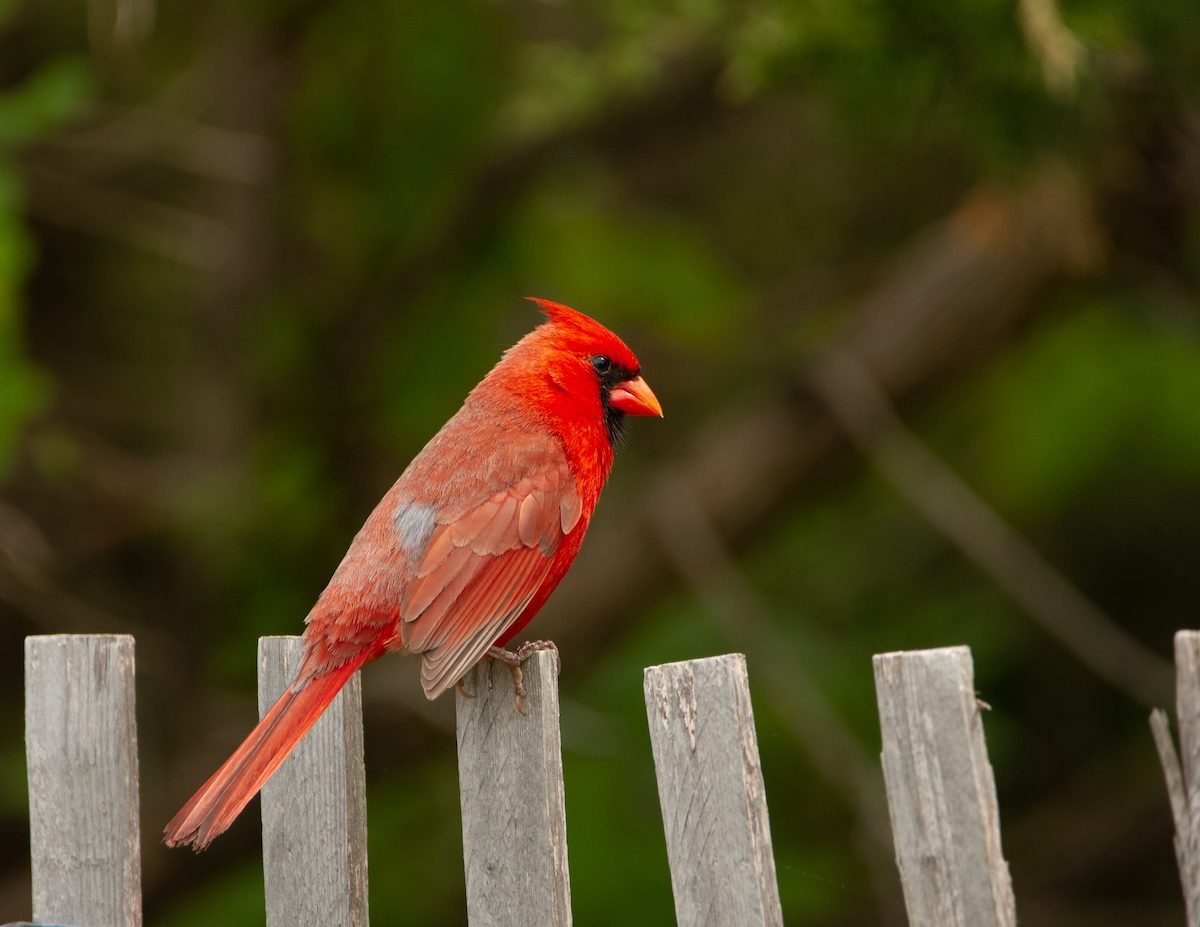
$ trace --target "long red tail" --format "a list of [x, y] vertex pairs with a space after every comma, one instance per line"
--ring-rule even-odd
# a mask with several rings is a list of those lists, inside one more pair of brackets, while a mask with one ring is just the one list
[[182, 808], [164, 829], [164, 842], [170, 846], [191, 845], [195, 851], [203, 850], [218, 836], [226, 830], [286, 758], [352, 675], [366, 660], [368, 654], [364, 653], [344, 665], [311, 679], [296, 692], [290, 686], [239, 747]]

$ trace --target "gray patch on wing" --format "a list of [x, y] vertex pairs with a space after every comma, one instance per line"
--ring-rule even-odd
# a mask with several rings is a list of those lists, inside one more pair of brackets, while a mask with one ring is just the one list
[[406, 502], [397, 506], [391, 515], [402, 547], [410, 554], [414, 555], [423, 551], [435, 526], [435, 512], [432, 506], [423, 504]]

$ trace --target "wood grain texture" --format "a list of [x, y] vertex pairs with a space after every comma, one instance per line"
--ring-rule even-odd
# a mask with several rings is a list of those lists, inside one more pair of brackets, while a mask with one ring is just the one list
[[571, 925], [571, 911], [561, 754], [556, 653], [537, 650], [524, 662], [525, 714], [517, 713], [509, 668], [491, 661], [484, 661], [468, 673], [464, 681], [469, 698], [457, 693], [457, 731], [468, 923], [476, 927], [518, 927], [522, 925]]
[[1175, 756], [1166, 718], [1161, 712], [1152, 715], [1151, 723], [1167, 783], [1175, 826], [1175, 846], [1189, 927], [1200, 927], [1200, 631], [1179, 631], [1175, 637], [1176, 690], [1176, 707], [1179, 727], [1180, 757]]
[[705, 925], [783, 925], [770, 834], [769, 821], [750, 698], [745, 656], [733, 655], [649, 667], [645, 669], [644, 690], [678, 924], [682, 927]]
[[[268, 927], [364, 927], [368, 924], [366, 803], [360, 678], [357, 672], [262, 790], [263, 860]], [[259, 716], [269, 709], [293, 679], [303, 650], [301, 637], [264, 637], [259, 640]]]
[[987, 756], [969, 649], [963, 646], [939, 649], [878, 655], [873, 660], [883, 744], [882, 759], [895, 847], [910, 924], [914, 927], [1015, 927], [1015, 903], [1007, 864], [1003, 857], [993, 773]]
[[1176, 692], [1176, 707], [1179, 724], [1180, 752], [1185, 789], [1191, 805], [1190, 809], [1194, 821], [1197, 807], [1200, 802], [1200, 631], [1180, 631], [1175, 636]]
[[134, 640], [128, 636], [57, 635], [25, 638], [26, 746], [30, 808], [33, 920], [91, 927], [138, 927], [142, 921], [141, 905], [138, 776], [134, 671]]
[[1184, 784], [1182, 769], [1171, 732], [1166, 712], [1161, 709], [1154, 709], [1150, 716], [1150, 725], [1164, 775], [1174, 826], [1173, 844], [1184, 895], [1186, 916], [1189, 927], [1200, 927], [1200, 894], [1196, 891], [1200, 882], [1197, 878], [1196, 863], [1195, 830], [1191, 824], [1188, 807], [1188, 797]]

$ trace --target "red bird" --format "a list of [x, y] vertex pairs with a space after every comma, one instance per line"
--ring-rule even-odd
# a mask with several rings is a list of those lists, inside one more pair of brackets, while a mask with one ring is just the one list
[[502, 649], [535, 616], [574, 561], [608, 475], [625, 414], [662, 416], [661, 404], [641, 376], [637, 358], [620, 338], [586, 315], [557, 303], [535, 299], [549, 319], [508, 350], [452, 417], [414, 459], [368, 517], [306, 620], [305, 655], [295, 680], [235, 752], [198, 791], [165, 828], [165, 843], [203, 849], [224, 832], [306, 733], [355, 671], [391, 650], [420, 655], [422, 686], [431, 700], [456, 684], [470, 668], [489, 654], [516, 666], [524, 654]]

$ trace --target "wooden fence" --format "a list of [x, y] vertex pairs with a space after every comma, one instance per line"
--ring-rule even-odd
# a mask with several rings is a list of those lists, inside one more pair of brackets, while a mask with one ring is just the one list
[[[141, 923], [137, 749], [134, 716], [134, 643], [128, 636], [60, 636], [26, 639], [26, 743], [29, 783], [34, 922], [77, 927], [138, 927]], [[1014, 894], [1001, 847], [998, 808], [967, 647], [876, 655], [874, 671], [882, 735], [882, 762], [896, 854], [910, 925], [923, 927], [1010, 927], [1016, 923]], [[646, 668], [645, 697], [678, 925], [754, 926], [783, 924], [744, 656], [735, 654]], [[526, 716], [515, 712], [508, 670], [487, 662], [469, 673], [465, 687], [472, 697], [457, 696], [457, 728], [468, 922], [472, 925], [569, 925], [571, 908], [560, 738], [556, 656], [539, 651], [525, 664]], [[262, 792], [262, 814], [266, 920], [271, 927], [364, 927], [368, 923], [365, 784], [360, 692], [356, 676]], [[1161, 711], [1151, 719], [1178, 830], [1176, 845], [1191, 927], [1200, 927], [1200, 636], [1182, 631], [1176, 639], [1182, 766]], [[289, 681], [299, 655], [299, 638], [263, 638], [259, 650], [259, 711], [270, 705]]]

